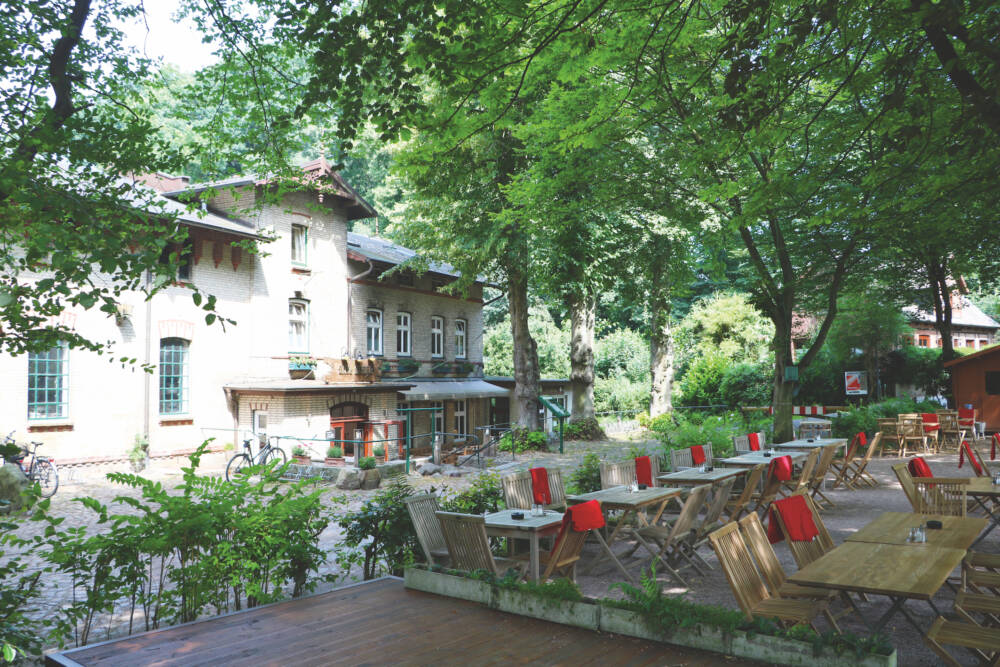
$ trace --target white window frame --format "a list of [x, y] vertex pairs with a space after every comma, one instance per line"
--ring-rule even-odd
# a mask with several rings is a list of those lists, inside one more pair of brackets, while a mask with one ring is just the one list
[[396, 339], [396, 350], [397, 356], [404, 357], [408, 357], [412, 356], [412, 315], [408, 312], [401, 311], [397, 312]]
[[455, 319], [455, 359], [467, 359], [467, 332], [468, 330], [467, 321], [463, 319]]
[[[291, 228], [291, 261], [293, 265], [306, 266], [308, 261], [308, 236], [309, 228], [305, 225], [292, 223]], [[297, 256], [296, 247], [297, 249], [296, 237], [301, 232], [301, 256]]]
[[467, 400], [456, 400], [454, 403], [454, 422], [456, 434], [467, 434]]
[[366, 333], [366, 349], [369, 356], [382, 356], [384, 351], [383, 344], [383, 338], [384, 322], [383, 311], [375, 308], [367, 308], [366, 313], [365, 327]]
[[[290, 353], [309, 353], [309, 305], [308, 301], [300, 299], [289, 299], [288, 312], [289, 331], [288, 346]], [[294, 333], [294, 324], [302, 324], [301, 336]], [[295, 312], [301, 307], [301, 313]]]
[[444, 318], [439, 316], [431, 316], [430, 347], [432, 358], [444, 358]]
[[432, 425], [432, 429], [435, 434], [440, 434], [444, 432], [444, 420], [445, 416], [444, 411], [444, 405], [443, 401], [433, 401], [429, 404], [431, 408], [439, 408], [439, 410], [431, 412]]

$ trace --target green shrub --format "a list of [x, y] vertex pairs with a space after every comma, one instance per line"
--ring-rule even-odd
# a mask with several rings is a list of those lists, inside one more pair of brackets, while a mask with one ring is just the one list
[[601, 489], [600, 468], [600, 459], [596, 453], [591, 452], [585, 455], [579, 467], [571, 473], [569, 482], [567, 492], [572, 493], [589, 493]]
[[708, 353], [695, 359], [681, 378], [679, 382], [680, 394], [679, 404], [689, 406], [711, 406], [723, 404], [723, 398], [720, 390], [723, 378], [731, 362], [726, 357], [719, 353]]
[[615, 412], [626, 412], [630, 413], [648, 410], [649, 404], [649, 380], [635, 381], [624, 375], [620, 375], [607, 378], [597, 377], [594, 384], [594, 397], [595, 411], [600, 413]]
[[563, 434], [565, 439], [572, 440], [581, 440], [592, 441], [605, 439], [606, 437], [596, 418], [592, 417], [591, 418], [574, 421], [565, 424]]
[[394, 476], [388, 484], [380, 489], [356, 511], [347, 513], [340, 517], [338, 524], [344, 531], [343, 543], [335, 548], [336, 560], [346, 573], [352, 566], [361, 565], [364, 581], [388, 574], [401, 576], [405, 566], [412, 562], [419, 550], [415, 531], [404, 501], [413, 492], [404, 476]]
[[531, 431], [524, 429], [515, 428], [502, 436], [500, 443], [498, 445], [499, 451], [513, 451], [517, 453], [521, 453], [530, 450], [546, 450], [548, 446], [548, 439], [544, 431]]
[[928, 401], [917, 402], [908, 397], [897, 397], [860, 407], [851, 408], [845, 411], [841, 411], [839, 416], [833, 420], [833, 434], [837, 437], [853, 437], [858, 431], [863, 431], [867, 434], [872, 434], [877, 431], [877, 420], [881, 418], [894, 418], [901, 413], [911, 413], [934, 412], [942, 408], [939, 403]]
[[733, 451], [732, 437], [751, 431], [741, 414], [733, 412], [720, 415], [704, 413], [674, 411], [650, 420], [650, 429], [656, 436], [663, 446], [663, 453], [669, 457], [669, 450], [684, 449], [696, 445], [712, 444], [713, 457], [729, 456]]
[[749, 406], [765, 406], [770, 405], [772, 396], [773, 366], [758, 364], [740, 363], [726, 369], [720, 382], [718, 394], [722, 403], [730, 407]]
[[329, 458], [343, 458], [343, 451], [341, 447], [337, 446], [331, 446], [327, 448], [326, 457]]
[[384, 458], [385, 454], [385, 449], [383, 445], [378, 445], [373, 448], [373, 453], [376, 458]]
[[358, 462], [358, 468], [361, 470], [371, 470], [376, 468], [376, 461], [375, 457], [361, 457]]
[[307, 454], [306, 450], [303, 446], [299, 445], [292, 446], [291, 452], [293, 456], [306, 456]]
[[502, 488], [499, 475], [491, 472], [484, 472], [473, 479], [472, 484], [468, 488], [453, 494], [445, 491], [440, 498], [440, 506], [445, 511], [457, 512], [469, 514], [480, 514], [498, 511], [504, 507]]

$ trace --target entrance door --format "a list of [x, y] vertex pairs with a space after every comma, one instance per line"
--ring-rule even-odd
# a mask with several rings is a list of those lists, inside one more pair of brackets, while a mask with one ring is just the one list
[[510, 422], [510, 399], [507, 397], [497, 397], [490, 400], [490, 420], [489, 422], [491, 426], [508, 426]]
[[366, 455], [366, 450], [371, 448], [371, 427], [368, 423], [368, 408], [364, 404], [356, 403], [341, 403], [330, 408], [330, 430], [340, 434], [340, 439], [344, 440], [343, 447], [345, 456], [354, 457], [356, 462], [358, 457]]

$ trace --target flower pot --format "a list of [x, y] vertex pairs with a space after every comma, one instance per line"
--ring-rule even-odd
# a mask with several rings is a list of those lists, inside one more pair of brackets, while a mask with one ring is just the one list
[[345, 465], [345, 459], [342, 457], [326, 457], [324, 460], [324, 464], [327, 466], [341, 466]]
[[312, 461], [308, 455], [293, 455], [292, 457], [295, 463], [301, 465], [311, 465]]

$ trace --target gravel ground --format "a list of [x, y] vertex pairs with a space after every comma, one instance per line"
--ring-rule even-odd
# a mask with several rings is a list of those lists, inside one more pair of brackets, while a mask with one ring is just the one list
[[[874, 459], [868, 468], [880, 482], [879, 488], [854, 491], [837, 490], [827, 494], [837, 505], [823, 513], [823, 519], [836, 544], [884, 511], [910, 511], [910, 507], [890, 468], [899, 458]], [[52, 503], [52, 513], [66, 517], [63, 527], [83, 525], [97, 528], [96, 516], [72, 498], [91, 497], [105, 503], [131, 490], [111, 485], [103, 476], [109, 469], [89, 468], [61, 471], [61, 486]], [[536, 465], [554, 466], [569, 471], [576, 468], [585, 453], [595, 451], [603, 458], [625, 458], [633, 446], [655, 451], [656, 445], [634, 434], [605, 442], [566, 442], [565, 453], [533, 453], [497, 463], [500, 471], [523, 469]], [[682, 594], [695, 601], [736, 608], [732, 592], [710, 548], [703, 548], [700, 553], [714, 568], [703, 577], [688, 569], [684, 576], [691, 585], [690, 589], [679, 588], [664, 575], [659, 576], [668, 594]], [[940, 662], [924, 645], [919, 633], [898, 613], [887, 626], [892, 642], [899, 650], [899, 665], [934, 665]], [[597, 597], [622, 597], [622, 592], [612, 586], [623, 578], [616, 568], [607, 564], [592, 574], [579, 573], [578, 582], [586, 595]], [[48, 614], [70, 598], [68, 581], [54, 578], [47, 581], [39, 614]], [[142, 474], [171, 487], [181, 482], [180, 462], [159, 462]], [[471, 477], [448, 478], [411, 475], [410, 480], [418, 490], [430, 487], [460, 489], [469, 485]], [[956, 454], [943, 454], [927, 457], [938, 476], [969, 476], [969, 469], [958, 470]], [[330, 488], [323, 493], [326, 498], [345, 496], [347, 509], [355, 509], [375, 492], [369, 491], [346, 492]], [[924, 627], [929, 626], [935, 615], [927, 604], [912, 600], [907, 607]], [[877, 619], [890, 603], [884, 598], [872, 598], [861, 608], [869, 619]], [[220, 453], [206, 456], [202, 465], [203, 472], [222, 474], [225, 460]], [[797, 569], [787, 545], [783, 542], [775, 545], [776, 552], [787, 572], [792, 573]], [[841, 618], [839, 622], [845, 631], [866, 635], [866, 627], [852, 614]], [[945, 586], [933, 601], [946, 615], [950, 615], [953, 593]], [[339, 528], [333, 524], [321, 535], [321, 546], [329, 550], [340, 540]], [[990, 535], [978, 548], [989, 552], [1000, 553], [1000, 531]], [[642, 550], [625, 564], [635, 576], [648, 565], [649, 559], [640, 558]], [[596, 545], [587, 543], [582, 570], [587, 570], [586, 561], [598, 554]], [[615, 550], [623, 555], [631, 544], [623, 541]]]

